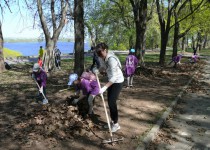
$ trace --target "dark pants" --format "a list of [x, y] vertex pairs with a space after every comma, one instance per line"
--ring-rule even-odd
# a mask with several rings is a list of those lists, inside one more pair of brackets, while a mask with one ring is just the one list
[[110, 111], [111, 120], [115, 123], [119, 122], [118, 121], [118, 113], [117, 104], [116, 102], [120, 93], [121, 89], [122, 91], [123, 83], [115, 83], [111, 85], [108, 89], [108, 103]]
[[60, 56], [55, 56], [55, 63], [56, 67], [60, 67], [61, 65], [61, 60]]

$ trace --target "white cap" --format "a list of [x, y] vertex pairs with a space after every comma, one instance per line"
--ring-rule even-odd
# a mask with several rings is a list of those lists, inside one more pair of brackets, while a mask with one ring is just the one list
[[72, 74], [70, 74], [69, 79], [68, 85], [71, 86], [72, 85], [74, 81], [78, 79], [78, 75], [74, 73]]
[[37, 72], [40, 68], [39, 64], [37, 63], [35, 63], [33, 67], [33, 72]]

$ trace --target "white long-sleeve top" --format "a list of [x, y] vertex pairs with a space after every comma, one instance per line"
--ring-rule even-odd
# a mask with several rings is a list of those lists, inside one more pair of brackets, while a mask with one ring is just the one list
[[108, 52], [107, 56], [106, 57], [104, 61], [103, 59], [103, 63], [106, 65], [102, 65], [104, 64], [101, 65], [106, 67], [106, 71], [108, 78], [109, 82], [116, 83], [120, 83], [124, 82], [124, 77], [121, 69], [121, 67], [122, 69], [121, 64], [117, 56], [113, 54], [115, 53], [111, 52]]

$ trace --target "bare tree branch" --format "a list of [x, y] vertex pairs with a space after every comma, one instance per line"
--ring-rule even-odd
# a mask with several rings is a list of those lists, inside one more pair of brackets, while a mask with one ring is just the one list
[[55, 10], [54, 5], [55, 7], [55, 1], [53, 0], [51, 0], [51, 12], [52, 20], [53, 30], [57, 29], [56, 28], [56, 23]]

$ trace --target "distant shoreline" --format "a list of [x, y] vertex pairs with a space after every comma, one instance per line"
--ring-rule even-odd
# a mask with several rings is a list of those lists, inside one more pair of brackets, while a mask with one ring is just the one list
[[[44, 42], [45, 42], [45, 41], [41, 39], [27, 38], [5, 38], [4, 41], [4, 43], [12, 43], [27, 42], [41, 42], [39, 43]], [[62, 38], [64, 39], [59, 39], [58, 42], [74, 42], [74, 39], [70, 39]]]
[[[12, 50], [18, 51], [19, 52], [24, 56], [31, 56], [38, 55], [40, 47], [41, 45], [45, 50], [45, 42], [8, 42], [10, 43], [5, 42], [4, 44], [4, 48], [8, 48]], [[74, 47], [75, 43], [73, 42], [68, 42], [58, 41], [56, 45], [59, 50], [60, 50], [62, 54], [66, 54], [71, 53], [74, 51]], [[84, 46], [85, 51], [91, 50], [90, 49], [90, 47], [88, 43], [85, 43]]]

